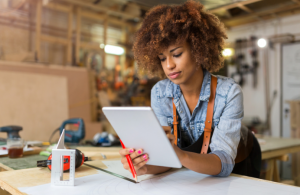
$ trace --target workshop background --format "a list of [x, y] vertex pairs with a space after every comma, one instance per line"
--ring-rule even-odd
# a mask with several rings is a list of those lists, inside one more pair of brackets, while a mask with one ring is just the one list
[[[132, 48], [135, 33], [140, 26], [147, 11], [157, 4], [182, 3], [186, 0], [62, 0], [0, 0], [0, 126], [16, 125], [24, 127], [20, 134], [24, 140], [46, 142], [57, 142], [60, 133], [52, 134], [66, 120], [72, 118], [82, 118], [85, 125], [85, 141], [95, 139], [95, 135], [105, 132], [117, 136], [100, 109], [105, 106], [150, 106], [150, 90], [159, 79], [137, 70], [137, 65], [133, 57]], [[244, 124], [256, 134], [266, 136], [288, 138], [300, 138], [300, 0], [198, 0], [212, 13], [218, 16], [227, 28], [228, 37], [224, 51], [225, 65], [217, 74], [233, 78], [242, 88], [244, 95]], [[300, 185], [300, 154], [294, 154], [287, 159], [278, 160], [280, 180], [292, 185]], [[0, 137], [6, 139], [7, 133], [1, 132]], [[265, 140], [259, 139], [263, 145]]]

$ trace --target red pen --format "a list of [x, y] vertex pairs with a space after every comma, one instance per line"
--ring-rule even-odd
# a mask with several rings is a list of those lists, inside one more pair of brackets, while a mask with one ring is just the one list
[[[131, 159], [129, 155], [126, 155], [127, 161], [131, 170], [133, 177], [137, 183], [137, 176], [133, 165]], [[122, 146], [123, 149], [125, 149], [125, 147], [122, 141], [120, 139], [120, 142]]]

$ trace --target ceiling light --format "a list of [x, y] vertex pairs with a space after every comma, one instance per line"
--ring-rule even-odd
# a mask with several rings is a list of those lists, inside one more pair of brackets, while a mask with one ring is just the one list
[[263, 38], [260, 38], [257, 43], [260, 48], [264, 48], [267, 44], [267, 40]]
[[229, 48], [225, 48], [222, 52], [222, 55], [225, 57], [229, 57], [233, 55], [233, 49]]
[[105, 53], [110, 54], [116, 55], [120, 55], [124, 54], [124, 49], [122, 47], [110, 45], [105, 45], [105, 49], [104, 47]]

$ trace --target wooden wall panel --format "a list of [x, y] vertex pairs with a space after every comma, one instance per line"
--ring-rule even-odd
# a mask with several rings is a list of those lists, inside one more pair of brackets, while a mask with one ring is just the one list
[[[101, 124], [96, 122], [92, 122], [91, 117], [91, 110], [90, 106], [91, 102], [90, 95], [90, 89], [88, 75], [88, 70], [84, 68], [68, 67], [64, 67], [55, 65], [51, 65], [47, 66], [40, 64], [34, 64], [26, 63], [12, 62], [0, 61], [0, 71], [12, 71], [18, 73], [31, 73], [38, 74], [46, 76], [62, 76], [67, 78], [68, 110], [68, 118], [78, 117], [83, 118], [86, 125], [86, 139], [91, 139], [96, 133], [101, 132]], [[56, 126], [56, 128], [61, 125], [62, 121], [60, 121]], [[0, 109], [1, 112], [1, 106]]]
[[13, 125], [19, 125], [23, 127], [23, 131], [19, 132], [22, 138], [28, 140], [41, 140], [45, 141], [49, 139], [52, 131], [64, 120], [68, 117], [68, 108], [67, 85], [67, 78], [62, 76], [53, 76], [29, 73], [23, 73], [11, 71], [0, 71], [0, 109], [1, 107], [0, 116], [0, 126]]

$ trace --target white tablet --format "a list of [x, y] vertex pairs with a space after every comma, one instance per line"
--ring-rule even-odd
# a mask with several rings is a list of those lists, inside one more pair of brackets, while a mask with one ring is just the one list
[[103, 107], [103, 111], [108, 120], [124, 144], [126, 148], [143, 149], [145, 154], [146, 152], [149, 156], [149, 160], [146, 164], [160, 166], [177, 168], [181, 168], [182, 166], [171, 144], [159, 122], [154, 113], [151, 107]]

